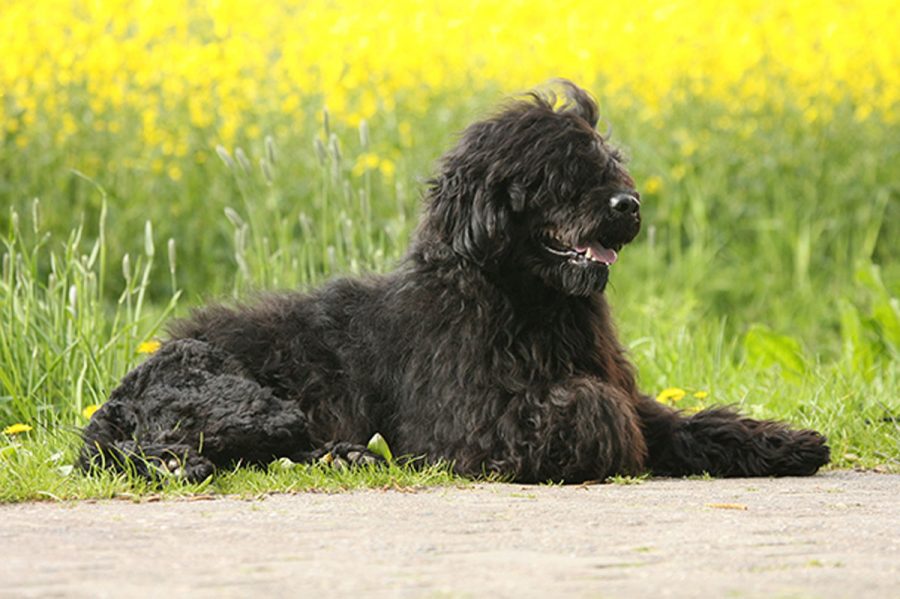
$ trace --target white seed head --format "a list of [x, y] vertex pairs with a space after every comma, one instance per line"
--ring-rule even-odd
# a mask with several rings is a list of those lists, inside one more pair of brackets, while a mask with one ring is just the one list
[[245, 223], [236, 211], [230, 207], [225, 207], [224, 212], [226, 216], [236, 229], [239, 229], [244, 226]]
[[235, 157], [241, 168], [245, 174], [250, 172], [251, 166], [249, 161], [245, 153], [241, 147], [237, 147], [235, 150]]
[[217, 145], [215, 149], [217, 154], [223, 162], [230, 170], [234, 170], [235, 163], [226, 149], [221, 145]]
[[327, 162], [328, 158], [326, 149], [324, 144], [321, 139], [317, 137], [314, 141], [314, 145], [315, 149], [320, 165], [324, 166]]
[[273, 176], [269, 162], [264, 158], [259, 159], [259, 164], [265, 179], [268, 185], [272, 185], [273, 181]]
[[32, 224], [34, 233], [37, 234], [40, 228], [40, 202], [38, 198], [34, 198], [32, 204]]
[[332, 155], [337, 163], [340, 163], [342, 156], [340, 148], [340, 143], [336, 135], [332, 134], [329, 138], [329, 146]]
[[365, 149], [368, 148], [369, 142], [369, 132], [368, 125], [366, 120], [362, 120], [359, 125], [359, 134], [361, 146]]
[[169, 238], [167, 245], [168, 249], [168, 253], [169, 269], [172, 274], [174, 274], [176, 269], [176, 243], [173, 238]]
[[274, 140], [271, 135], [267, 135], [265, 138], [266, 158], [273, 165], [277, 164], [276, 154], [276, 150]]
[[145, 254], [149, 257], [153, 258], [155, 251], [153, 239], [152, 224], [148, 219], [145, 223], [144, 240], [144, 244]]

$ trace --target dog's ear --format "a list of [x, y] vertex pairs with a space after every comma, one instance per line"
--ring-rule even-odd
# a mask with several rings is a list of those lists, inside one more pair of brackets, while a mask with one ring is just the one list
[[447, 156], [444, 162], [442, 172], [430, 182], [430, 195], [426, 218], [427, 225], [458, 254], [482, 266], [492, 266], [507, 250], [510, 243], [511, 211], [524, 209], [524, 191], [515, 186], [504, 186], [498, 183], [489, 175], [472, 173], [466, 165], [458, 164], [454, 168], [452, 156]]

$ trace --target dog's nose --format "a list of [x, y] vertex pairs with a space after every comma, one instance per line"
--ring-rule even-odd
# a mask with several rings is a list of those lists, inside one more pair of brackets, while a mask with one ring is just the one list
[[615, 210], [624, 214], [636, 214], [639, 210], [640, 206], [640, 202], [636, 196], [628, 193], [621, 193], [613, 196], [610, 200], [610, 206]]

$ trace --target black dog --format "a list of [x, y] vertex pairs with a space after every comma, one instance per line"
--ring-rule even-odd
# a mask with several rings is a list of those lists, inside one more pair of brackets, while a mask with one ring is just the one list
[[383, 434], [396, 453], [452, 462], [456, 471], [470, 476], [494, 471], [520, 482], [597, 480], [615, 474], [685, 475], [705, 472], [718, 476], [810, 475], [830, 459], [824, 436], [811, 430], [793, 431], [780, 423], [751, 420], [723, 408], [686, 416], [638, 393], [634, 371], [616, 337], [603, 291], [618, 250], [638, 234], [640, 198], [619, 154], [595, 131], [599, 109], [586, 92], [564, 81], [565, 97], [561, 107], [552, 93], [537, 93], [468, 128], [455, 148], [445, 155], [429, 185], [423, 217], [405, 260], [396, 272], [357, 280], [339, 279], [312, 293], [271, 296], [250, 307], [208, 307], [172, 327], [172, 339], [125, 378], [84, 431], [81, 466], [130, 464], [144, 473], [154, 461], [194, 481], [206, 478], [216, 467], [238, 463], [266, 463], [279, 456], [310, 462], [327, 452], [353, 463], [373, 459], [363, 445], [375, 431]]

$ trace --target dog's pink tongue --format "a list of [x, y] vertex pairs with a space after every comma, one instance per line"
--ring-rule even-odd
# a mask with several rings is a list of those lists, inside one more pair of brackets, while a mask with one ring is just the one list
[[592, 260], [610, 265], [614, 264], [617, 260], [617, 253], [615, 250], [607, 248], [598, 243], [590, 244], [584, 248], [576, 248], [580, 251], [587, 252], [588, 257]]

